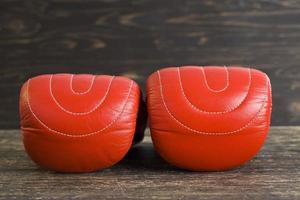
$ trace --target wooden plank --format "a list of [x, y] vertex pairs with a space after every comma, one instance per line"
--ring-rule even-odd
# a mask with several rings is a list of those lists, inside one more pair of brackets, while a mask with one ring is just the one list
[[272, 120], [272, 125], [296, 125], [300, 123], [300, 72], [299, 68], [300, 58], [300, 26], [299, 22], [300, 14], [300, 2], [293, 0], [274, 0], [270, 1], [260, 0], [226, 0], [222, 1], [202, 0], [190, 0], [186, 1], [174, 0], [145, 0], [141, 1], [103, 0], [81, 0], [71, 1], [67, 0], [41, 1], [1, 0], [0, 11], [0, 87], [1, 94], [0, 103], [0, 128], [18, 128], [18, 94], [21, 84], [31, 77], [39, 74], [64, 72], [79, 73], [116, 74], [129, 76], [138, 81], [144, 90], [145, 81], [149, 74], [163, 66], [179, 66], [188, 64], [207, 65], [238, 65], [253, 66], [266, 72], [271, 78], [274, 95], [274, 114]]
[[27, 157], [21, 144], [19, 130], [0, 131], [0, 199], [124, 199], [224, 199], [300, 199], [300, 127], [272, 127], [266, 143], [262, 151], [252, 161], [237, 169], [225, 172], [197, 173], [177, 169], [164, 162], [154, 151], [148, 134], [143, 143], [132, 149], [121, 162], [109, 169], [93, 173], [83, 174], [63, 174], [47, 171], [39, 168]]

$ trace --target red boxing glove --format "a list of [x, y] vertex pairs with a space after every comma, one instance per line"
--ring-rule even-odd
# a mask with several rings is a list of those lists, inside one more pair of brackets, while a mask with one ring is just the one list
[[234, 67], [223, 68], [221, 67], [206, 67], [188, 66], [177, 68], [166, 68], [152, 74], [147, 81], [148, 109], [150, 121], [151, 134], [154, 145], [159, 154], [167, 161], [173, 165], [185, 169], [197, 171], [217, 171], [230, 169], [241, 165], [255, 156], [263, 144], [267, 135], [269, 129], [271, 109], [271, 87], [269, 79], [266, 74], [254, 69]]
[[[137, 142], [142, 141], [146, 120], [145, 112], [138, 114], [139, 106], [141, 111], [145, 110], [145, 106], [142, 101], [141, 92], [137, 84], [133, 81], [123, 77], [83, 75], [59, 74], [54, 75], [43, 75], [35, 77], [27, 81], [22, 87], [20, 97], [20, 105], [21, 127], [23, 138], [23, 143], [28, 154], [36, 163], [45, 168], [61, 172], [87, 172], [94, 171], [109, 167], [121, 160], [128, 151], [134, 140]], [[134, 134], [136, 130], [138, 133]]]

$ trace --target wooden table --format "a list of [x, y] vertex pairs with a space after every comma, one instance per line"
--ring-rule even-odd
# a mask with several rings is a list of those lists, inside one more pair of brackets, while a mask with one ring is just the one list
[[146, 136], [144, 142], [131, 150], [127, 156], [118, 164], [111, 168], [100, 172], [84, 174], [64, 174], [47, 171], [39, 168], [25, 154], [20, 138], [19, 130], [0, 130], [0, 199], [97, 199], [181, 199], [261, 199], [300, 199], [300, 127], [272, 127], [268, 139], [263, 149], [258, 156], [241, 168], [224, 172], [212, 173], [190, 172], [177, 169], [167, 164], [154, 152], [150, 137]]

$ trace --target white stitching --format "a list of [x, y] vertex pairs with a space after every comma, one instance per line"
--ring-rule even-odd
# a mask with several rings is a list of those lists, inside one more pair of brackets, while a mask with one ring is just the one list
[[228, 87], [229, 85], [229, 74], [226, 66], [224, 66], [224, 68], [226, 72], [226, 85], [223, 89], [217, 90], [212, 89], [208, 84], [205, 72], [203, 67], [200, 67], [201, 70], [203, 75], [206, 86], [208, 89], [209, 90], [212, 92], [218, 93], [221, 92], [225, 91]]
[[192, 103], [190, 101], [186, 95], [183, 88], [182, 83], [180, 69], [179, 67], [177, 68], [179, 79], [179, 83], [181, 91], [182, 94], [185, 99], [192, 108], [200, 112], [208, 114], [225, 114], [231, 112], [235, 110], [242, 105], [242, 104], [246, 99], [248, 95], [250, 88], [252, 80], [251, 70], [249, 67], [249, 81], [248, 86], [247, 93], [245, 97], [239, 104], [232, 108], [228, 110], [222, 111], [216, 111], [214, 112], [201, 109], [196, 106]]
[[[266, 94], [263, 102], [262, 105], [259, 110], [255, 115], [247, 124], [240, 128], [236, 130], [227, 132], [205, 132], [194, 129], [191, 128], [181, 122], [176, 118], [174, 116], [170, 111], [168, 108], [164, 99], [162, 82], [161, 81], [160, 73], [161, 72], [157, 71], [160, 85], [160, 90], [161, 98], [163, 102], [164, 106], [166, 110], [173, 120], [186, 129], [187, 129], [192, 132], [205, 135], [224, 135], [233, 134], [241, 131], [245, 129], [250, 126], [260, 113], [264, 107], [267, 100], [267, 98], [268, 94]], [[268, 83], [267, 81], [267, 86], [265, 87], [268, 87]]]
[[53, 100], [60, 109], [69, 114], [74, 115], [85, 115], [89, 114], [93, 112], [103, 103], [107, 96], [111, 87], [112, 82], [115, 77], [113, 75], [111, 78], [108, 86], [104, 96], [103, 97], [96, 105], [95, 107], [94, 107], [90, 110], [86, 112], [73, 112], [66, 109], [60, 104], [54, 96], [52, 92], [52, 79], [53, 75], [51, 75], [50, 78], [49, 85], [50, 95]]
[[28, 106], [30, 111], [36, 120], [42, 125], [49, 130], [58, 134], [61, 135], [69, 137], [74, 137], [76, 138], [85, 137], [89, 136], [94, 135], [101, 132], [105, 130], [114, 124], [118, 119], [124, 111], [127, 103], [129, 99], [129, 97], [131, 93], [133, 85], [133, 81], [131, 81], [131, 84], [129, 89], [128, 92], [127, 96], [123, 104], [122, 110], [121, 111], [115, 119], [103, 128], [97, 131], [89, 133], [82, 134], [78, 134], [72, 133], [74, 134], [66, 133], [65, 133], [52, 129], [49, 127], [39, 119], [33, 111], [30, 104], [29, 97], [29, 86], [30, 80], [28, 80], [27, 87], [27, 104]]
[[91, 91], [92, 88], [94, 84], [96, 77], [97, 76], [93, 76], [92, 80], [89, 87], [86, 91], [82, 92], [75, 92], [73, 88], [73, 82], [74, 74], [72, 74], [70, 80], [70, 88], [73, 94], [80, 95], [86, 94]]

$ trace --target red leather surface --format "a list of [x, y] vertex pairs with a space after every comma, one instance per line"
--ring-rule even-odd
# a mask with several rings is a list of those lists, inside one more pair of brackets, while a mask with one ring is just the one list
[[269, 129], [272, 99], [271, 96], [271, 87], [269, 79], [266, 74], [257, 70], [238, 67], [229, 67], [227, 68], [215, 66], [206, 67], [190, 66], [177, 68], [177, 67], [166, 68], [154, 73], [148, 78], [147, 85], [147, 100], [152, 140], [157, 151], [165, 160], [174, 165], [181, 168], [198, 171], [214, 171], [230, 169], [238, 166], [253, 158], [263, 145]]
[[[123, 158], [132, 144], [136, 127], [137, 116], [141, 98], [141, 93], [139, 88], [135, 82], [126, 78], [121, 77], [84, 75], [57, 74], [55, 75], [43, 75], [35, 77], [27, 81], [22, 87], [20, 97], [20, 105], [21, 127], [24, 145], [27, 152], [34, 162], [45, 168], [62, 172], [85, 172], [98, 170], [111, 166]], [[140, 136], [138, 137], [141, 141], [143, 130], [146, 126], [142, 124], [138, 128]]]

